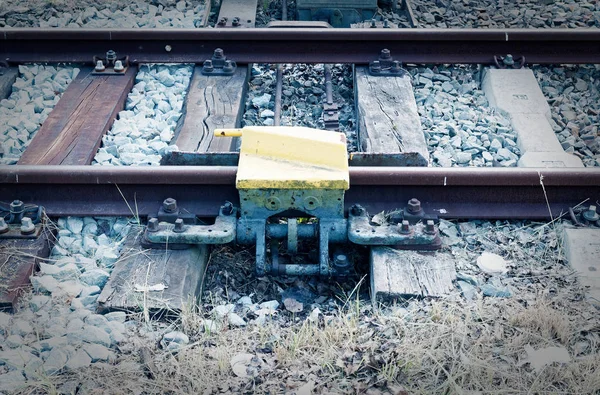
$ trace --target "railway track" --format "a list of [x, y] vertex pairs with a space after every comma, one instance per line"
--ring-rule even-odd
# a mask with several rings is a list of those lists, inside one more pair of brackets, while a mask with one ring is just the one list
[[[2, 159], [11, 165], [0, 165], [0, 198], [10, 234], [23, 240], [0, 240], [9, 267], [17, 267], [2, 294], [2, 307], [17, 310], [17, 287], [28, 284], [31, 270], [42, 269], [30, 279], [37, 296], [27, 303], [44, 312], [42, 305], [65, 297], [67, 310], [94, 312], [81, 314], [81, 327], [55, 336], [44, 323], [43, 338], [62, 338], [103, 345], [109, 354], [89, 360], [111, 362], [126, 349], [120, 311], [140, 312], [148, 323], [151, 315], [175, 310], [188, 334], [192, 324], [181, 307], [204, 292], [194, 284], [205, 284], [203, 304], [213, 309], [196, 323], [201, 336], [268, 320], [278, 295], [271, 289], [284, 287], [282, 313], [302, 308], [302, 280], [281, 284], [269, 274], [321, 274], [316, 287], [324, 290], [334, 277], [349, 293], [356, 284], [353, 276], [369, 273], [371, 300], [380, 302], [401, 297], [429, 300], [473, 297], [468, 285], [489, 298], [509, 295], [522, 285], [478, 263], [480, 279], [465, 274], [463, 259], [472, 259], [477, 231], [505, 245], [497, 249], [477, 240], [491, 251], [527, 261], [528, 257], [509, 249], [516, 244], [527, 246], [537, 260], [539, 249], [554, 249], [561, 220], [575, 228], [565, 231], [568, 260], [592, 267], [598, 236], [597, 203], [600, 197], [600, 158], [597, 151], [597, 108], [590, 99], [597, 89], [594, 72], [574, 90], [581, 113], [542, 83], [558, 65], [600, 65], [600, 34], [597, 30], [557, 29], [410, 29], [252, 28], [261, 16], [236, 16], [223, 7], [212, 29], [2, 29], [0, 56], [7, 63], [0, 82], [2, 116], [39, 98], [29, 117], [42, 125], [37, 129], [25, 122], [28, 113], [14, 114], [3, 137]], [[74, 353], [85, 349], [74, 342], [61, 367], [45, 361], [63, 358], [58, 346], [32, 352], [46, 373], [72, 372], [88, 360]], [[284, 147], [289, 138], [293, 148], [274, 154], [297, 164], [282, 171], [283, 162], [265, 156], [261, 166], [248, 164], [252, 151], [276, 141]], [[303, 129], [290, 130], [285, 138], [263, 125], [305, 126], [342, 130], [342, 143]], [[185, 335], [163, 329], [160, 342], [165, 350], [181, 350]], [[111, 68], [109, 49], [126, 68], [115, 76], [99, 74], [98, 59]], [[567, 273], [560, 257], [548, 271], [549, 289]], [[151, 381], [157, 359], [144, 350], [140, 361]], [[318, 174], [325, 159], [328, 176], [293, 178], [300, 167]], [[250, 250], [221, 249], [216, 245], [230, 241], [227, 231], [240, 244], [252, 245]], [[410, 26], [423, 25], [423, 1], [417, 16], [405, 9]], [[253, 307], [230, 307], [240, 292]], [[0, 351], [0, 366], [14, 364], [4, 346]], [[534, 227], [541, 242], [530, 241], [522, 230]], [[438, 106], [446, 99], [464, 118]], [[45, 73], [62, 73], [63, 83], [56, 85]], [[514, 264], [510, 271], [527, 278], [529, 272]], [[208, 266], [210, 245], [220, 266]], [[105, 327], [110, 336], [96, 336], [93, 327]], [[260, 296], [240, 284], [249, 278]], [[249, 358], [243, 378], [257, 366]], [[223, 296], [233, 281], [236, 296]], [[245, 27], [227, 28], [234, 17]], [[573, 66], [564, 66], [560, 75], [571, 75]], [[288, 204], [289, 184], [305, 185], [293, 190]], [[448, 23], [434, 10], [435, 23]], [[319, 155], [318, 143], [330, 147]], [[585, 303], [593, 303], [595, 293], [589, 293]], [[591, 233], [574, 237], [577, 230]], [[306, 307], [316, 298], [306, 297]]]

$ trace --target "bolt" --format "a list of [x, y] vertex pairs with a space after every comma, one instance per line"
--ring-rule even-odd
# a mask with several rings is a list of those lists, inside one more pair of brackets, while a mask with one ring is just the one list
[[370, 23], [370, 28], [376, 28], [376, 20], [374, 19], [372, 19]]
[[183, 219], [179, 218], [177, 220], [176, 218], [175, 225], [173, 231], [179, 233], [184, 232], [184, 223]]
[[113, 70], [116, 72], [123, 72], [125, 68], [124, 67], [121, 60], [116, 60], [114, 65]]
[[380, 59], [385, 60], [391, 59], [391, 53], [389, 49], [382, 49], [380, 55]]
[[223, 71], [226, 72], [232, 72], [233, 70], [233, 62], [230, 60], [226, 60], [224, 65], [223, 67]]
[[0, 217], [0, 234], [8, 232], [9, 228], [5, 221], [4, 217]]
[[600, 218], [596, 210], [597, 208], [596, 206], [592, 205], [590, 205], [588, 209], [583, 212], [583, 217], [586, 221], [593, 222], [598, 221]]
[[205, 60], [203, 64], [203, 71], [206, 72], [212, 72], [214, 69], [213, 65], [211, 60]]
[[18, 214], [23, 212], [24, 207], [24, 203], [22, 201], [18, 200], [14, 200], [10, 205], [10, 212], [14, 214]]
[[157, 218], [151, 218], [148, 220], [147, 229], [150, 232], [154, 232], [158, 231], [159, 222]]
[[171, 198], [168, 198], [163, 201], [163, 210], [168, 213], [172, 213], [177, 211], [177, 202], [175, 199]]
[[231, 202], [227, 201], [222, 207], [221, 205], [221, 210], [223, 214], [228, 216], [232, 214], [233, 214], [234, 210], [233, 204]]
[[382, 27], [386, 28], [390, 28], [389, 23], [389, 22], [386, 18], [384, 21], [384, 26]]
[[401, 68], [400, 62], [398, 61], [393, 61], [392, 63], [391, 70], [394, 72], [400, 72]]
[[507, 66], [513, 66], [515, 62], [514, 61], [513, 57], [511, 54], [507, 54], [504, 58], [503, 60], [503, 64]]
[[436, 232], [435, 225], [433, 220], [427, 220], [426, 225], [425, 233], [430, 234], [435, 234]]
[[227, 21], [227, 18], [226, 17], [222, 17], [219, 21], [218, 24], [219, 26], [223, 26], [226, 25]]
[[333, 261], [333, 265], [338, 269], [344, 269], [348, 267], [349, 266], [349, 262], [347, 256], [343, 254], [336, 254]]
[[401, 226], [400, 233], [404, 234], [408, 234], [411, 232], [410, 225], [408, 220], [402, 220]]
[[116, 59], [116, 52], [113, 50], [109, 50], [108, 52], [107, 50], [106, 57], [107, 63], [113, 63]]
[[371, 71], [374, 72], [380, 72], [381, 70], [381, 63], [378, 61], [375, 61], [371, 62]]
[[27, 217], [23, 217], [21, 221], [21, 226], [20, 230], [23, 235], [27, 235], [31, 234], [35, 232], [35, 227], [33, 223], [31, 218]]
[[364, 211], [364, 209], [361, 205], [357, 204], [356, 204], [351, 207], [351, 214], [355, 216], [358, 216], [363, 215]]
[[98, 60], [96, 63], [95, 70], [97, 72], [101, 72], [105, 71], [105, 67], [102, 60]]
[[213, 58], [217, 59], [221, 59], [225, 57], [223, 49], [219, 48], [218, 48], [216, 49], [215, 49], [213, 54]]
[[232, 26], [239, 26], [240, 24], [240, 18], [238, 17], [234, 17], [232, 20]]
[[165, 47], [165, 51], [167, 52], [171, 52], [172, 51], [172, 47], [170, 45], [166, 45]]
[[407, 209], [409, 213], [416, 214], [420, 212], [421, 210], [421, 204], [419, 200], [415, 198], [411, 198], [413, 199], [410, 199], [407, 205]]

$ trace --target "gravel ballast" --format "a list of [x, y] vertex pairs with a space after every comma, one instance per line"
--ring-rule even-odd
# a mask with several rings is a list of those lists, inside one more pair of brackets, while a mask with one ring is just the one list
[[152, 65], [141, 65], [135, 80], [135, 84], [126, 101], [125, 110], [119, 113], [109, 132], [103, 138], [103, 142], [94, 159], [92, 165], [138, 166], [159, 165], [162, 157], [168, 151], [177, 149], [176, 145], [170, 145], [174, 137], [175, 129], [182, 114], [182, 110], [193, 70], [193, 66], [176, 64], [164, 65], [154, 64]]
[[131, 1], [114, 1], [108, 2], [96, 1], [76, 2], [65, 0], [57, 0], [46, 2], [34, 2], [8, 1], [0, 5], [0, 27], [30, 27], [53, 28], [201, 28], [205, 20], [206, 6], [205, 1], [166, 0], [147, 2], [137, 0]]
[[12, 88], [12, 92], [8, 98], [0, 100], [0, 164], [11, 165], [17, 163], [23, 153], [70, 83], [79, 74], [79, 68], [70, 66], [55, 65], [20, 65], [18, 77]]

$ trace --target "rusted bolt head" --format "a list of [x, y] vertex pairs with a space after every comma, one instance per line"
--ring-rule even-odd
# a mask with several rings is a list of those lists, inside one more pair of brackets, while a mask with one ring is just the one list
[[408, 220], [403, 220], [401, 224], [401, 228], [400, 232], [404, 234], [406, 234], [410, 233], [410, 225]]
[[121, 60], [116, 60], [113, 68], [115, 72], [120, 72], [124, 71], [124, 67]]
[[20, 229], [22, 234], [27, 235], [34, 233], [35, 229], [35, 225], [33, 224], [32, 219], [28, 217], [24, 217], [21, 221], [21, 227]]
[[600, 218], [597, 212], [597, 207], [594, 205], [590, 205], [588, 209], [583, 212], [583, 216], [586, 221], [593, 222], [598, 221]]
[[232, 203], [227, 201], [224, 204], [221, 208], [222, 213], [225, 215], [229, 215], [233, 214], [234, 208]]
[[219, 20], [218, 25], [224, 26], [222, 25], [225, 25], [227, 21], [227, 18], [225, 17], [223, 17]]
[[5, 221], [4, 217], [0, 217], [0, 234], [8, 232], [9, 228]]
[[10, 205], [10, 212], [13, 213], [20, 213], [22, 212], [24, 207], [24, 203], [22, 201], [18, 200], [14, 200]]
[[105, 71], [105, 67], [102, 61], [103, 60], [97, 60], [96, 64], [95, 69], [96, 72], [100, 72]]
[[158, 231], [158, 228], [159, 222], [157, 218], [151, 218], [148, 220], [147, 229], [150, 232], [154, 232]]
[[333, 262], [334, 266], [339, 269], [344, 269], [348, 267], [349, 265], [349, 261], [346, 255], [344, 254], [336, 254]]
[[213, 64], [211, 60], [205, 60], [203, 64], [203, 71], [207, 72], [211, 72], [215, 69], [214, 68]]
[[223, 49], [219, 48], [218, 48], [214, 50], [213, 57], [219, 59], [224, 57], [224, 53]]
[[174, 229], [173, 231], [176, 232], [183, 232], [184, 230], [184, 223], [183, 219], [179, 218], [177, 220], [176, 218]]
[[508, 66], [513, 66], [515, 62], [513, 56], [510, 54], [508, 54], [504, 57], [503, 62], [504, 64]]
[[378, 61], [374, 61], [370, 64], [372, 72], [373, 71], [381, 71], [381, 63]]
[[410, 199], [407, 205], [408, 212], [414, 214], [419, 213], [421, 210], [421, 204], [419, 200], [415, 198], [411, 198], [413, 199]]
[[175, 199], [171, 198], [168, 198], [163, 201], [163, 209], [165, 212], [172, 213], [176, 211], [177, 209], [177, 202]]
[[364, 209], [361, 205], [357, 204], [356, 204], [351, 207], [351, 214], [355, 216], [359, 216], [363, 214], [364, 213]]
[[230, 60], [226, 60], [224, 65], [222, 70], [226, 72], [233, 71], [233, 62]]
[[391, 57], [391, 53], [389, 49], [382, 49], [380, 55], [380, 59], [390, 59]]
[[432, 220], [428, 220], [427, 219], [425, 232], [429, 234], [435, 234], [436, 231], [434, 221]]
[[116, 52], [113, 50], [108, 50], [106, 54], [106, 58], [108, 62], [114, 62], [112, 61], [116, 60]]
[[393, 61], [391, 66], [392, 70], [396, 72], [400, 71], [401, 67], [400, 62], [398, 61]]
[[240, 24], [240, 18], [238, 17], [234, 17], [232, 20], [232, 26], [239, 26]]

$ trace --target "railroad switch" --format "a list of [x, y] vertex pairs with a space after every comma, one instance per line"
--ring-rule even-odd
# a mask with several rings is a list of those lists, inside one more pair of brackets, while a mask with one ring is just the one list
[[304, 21], [324, 21], [329, 23], [335, 28], [349, 28], [353, 24], [372, 19], [375, 15], [377, 11], [377, 0], [297, 0], [296, 4], [297, 12], [297, 20]]
[[32, 204], [25, 204], [19, 200], [15, 200], [10, 203], [0, 202], [0, 239], [34, 239], [38, 238], [45, 224], [45, 216], [43, 207]]
[[[343, 245], [349, 243], [366, 246], [388, 246], [406, 249], [426, 250], [439, 248], [441, 244], [435, 222], [423, 213], [418, 200], [412, 198], [407, 207], [396, 221], [376, 222], [361, 205], [355, 205], [345, 214], [345, 191], [350, 188], [346, 139], [343, 133], [300, 127], [246, 127], [242, 129], [215, 130], [215, 136], [242, 136], [242, 141], [236, 181], [240, 203], [238, 208], [228, 201], [223, 204], [213, 224], [200, 224], [184, 218], [176, 218], [177, 205], [171, 198], [164, 201], [162, 210], [171, 210], [170, 216], [150, 218], [144, 238], [153, 246], [178, 246], [188, 244], [224, 244], [232, 242], [256, 246], [256, 269], [258, 275], [275, 274], [336, 276], [349, 274], [354, 270], [350, 259], [343, 251]], [[318, 250], [318, 263], [299, 263], [293, 258], [307, 250]]]

